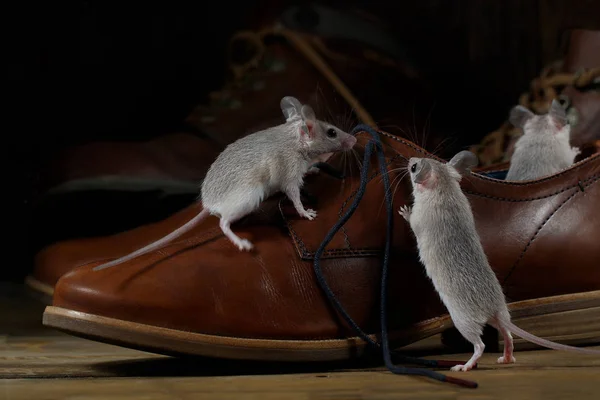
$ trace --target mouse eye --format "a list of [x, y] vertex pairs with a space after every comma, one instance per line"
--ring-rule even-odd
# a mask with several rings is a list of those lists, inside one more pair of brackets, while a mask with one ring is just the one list
[[326, 131], [327, 136], [331, 138], [335, 138], [337, 135], [336, 129], [330, 128]]
[[413, 174], [415, 172], [417, 167], [416, 163], [412, 165], [410, 169]]

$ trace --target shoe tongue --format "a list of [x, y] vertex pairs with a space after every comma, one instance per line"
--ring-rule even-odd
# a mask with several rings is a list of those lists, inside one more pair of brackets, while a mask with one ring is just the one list
[[595, 68], [600, 67], [600, 31], [596, 30], [574, 29], [570, 34], [568, 51], [567, 52], [563, 66], [563, 72], [573, 73], [583, 68]]

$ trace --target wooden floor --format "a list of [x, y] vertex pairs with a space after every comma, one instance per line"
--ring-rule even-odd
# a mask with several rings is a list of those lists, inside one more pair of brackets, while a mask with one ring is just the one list
[[[20, 286], [0, 285], [0, 399], [12, 400], [81, 399], [142, 399], [146, 400], [173, 399], [278, 399], [336, 400], [369, 399], [584, 399], [600, 398], [600, 358], [550, 350], [523, 351], [516, 353], [518, 364], [499, 366], [494, 363], [499, 354], [485, 354], [477, 370], [466, 373], [449, 373], [449, 375], [466, 377], [479, 383], [478, 389], [466, 389], [417, 377], [393, 375], [379, 365], [330, 364], [306, 365], [239, 363], [208, 359], [178, 359], [107, 345], [73, 337], [42, 327], [40, 321], [44, 306], [24, 294]], [[439, 338], [433, 338], [405, 349], [415, 354], [439, 350]], [[454, 356], [466, 360], [468, 353]]]

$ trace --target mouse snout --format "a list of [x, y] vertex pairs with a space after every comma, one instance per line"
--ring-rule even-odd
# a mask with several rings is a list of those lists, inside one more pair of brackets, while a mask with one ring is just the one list
[[357, 141], [356, 137], [352, 135], [347, 135], [347, 136], [342, 142], [342, 147], [344, 150], [348, 150], [353, 148]]

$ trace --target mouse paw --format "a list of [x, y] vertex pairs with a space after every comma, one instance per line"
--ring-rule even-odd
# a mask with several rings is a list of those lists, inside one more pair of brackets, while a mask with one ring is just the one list
[[466, 372], [472, 369], [472, 367], [466, 364], [464, 365], [457, 365], [451, 368], [450, 370], [454, 372], [460, 371], [465, 372]]
[[317, 214], [317, 212], [311, 209], [307, 209], [302, 215], [304, 217], [310, 220], [312, 220], [316, 218]]
[[251, 250], [253, 247], [252, 243], [249, 240], [245, 239], [241, 239], [240, 241], [236, 243], [236, 244], [240, 251], [249, 250]]
[[403, 216], [406, 221], [409, 221], [412, 210], [413, 209], [409, 206], [404, 205], [404, 206], [401, 207], [399, 211], [398, 211], [401, 216]]
[[508, 357], [506, 358], [503, 356], [502, 356], [497, 359], [497, 363], [500, 364], [507, 364], [514, 363], [516, 362], [516, 358], [513, 356]]
[[573, 147], [571, 148], [573, 152], [575, 157], [581, 154], [581, 150], [577, 147]]

